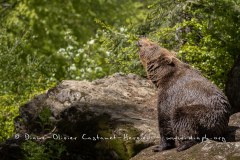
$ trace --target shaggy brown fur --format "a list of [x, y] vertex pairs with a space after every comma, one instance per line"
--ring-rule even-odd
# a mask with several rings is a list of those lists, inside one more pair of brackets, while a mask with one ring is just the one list
[[198, 71], [177, 59], [175, 55], [146, 38], [142, 38], [137, 42], [140, 50], [140, 58], [147, 72], [149, 78], [158, 89], [158, 117], [161, 140], [160, 145], [155, 148], [154, 151], [161, 151], [175, 147], [175, 142], [177, 146], [177, 151], [182, 151], [205, 139], [205, 136], [211, 139], [219, 138], [223, 138], [228, 126], [228, 124], [230, 113], [230, 105], [224, 93], [208, 80], [201, 75]]

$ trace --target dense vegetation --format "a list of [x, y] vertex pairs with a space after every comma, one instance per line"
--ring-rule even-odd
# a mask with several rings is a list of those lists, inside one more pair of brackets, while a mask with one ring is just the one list
[[[82, 1], [72, 0], [57, 1], [38, 0], [34, 1], [22, 0], [9, 0], [7, 1], [1, 1], [0, 14], [0, 102], [1, 109], [0, 114], [0, 123], [1, 127], [0, 136], [0, 142], [11, 136], [14, 132], [13, 127], [13, 119], [18, 113], [18, 107], [29, 99], [35, 94], [42, 92], [64, 79], [73, 79], [80, 80], [85, 79], [92, 80], [116, 73], [114, 72], [135, 73], [144, 76], [146, 76], [139, 61], [135, 44], [137, 39], [141, 35], [146, 35], [151, 39], [158, 42], [163, 46], [178, 53], [178, 57], [182, 60], [201, 70], [204, 75], [221, 88], [224, 89], [228, 73], [240, 51], [240, 0], [198, 0], [194, 1], [186, 0], [151, 0], [147, 1], [137, 0], [86, 0]], [[29, 148], [26, 144], [25, 148]]]

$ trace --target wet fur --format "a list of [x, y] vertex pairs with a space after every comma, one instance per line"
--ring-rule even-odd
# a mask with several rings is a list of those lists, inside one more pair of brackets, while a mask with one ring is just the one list
[[[224, 93], [208, 80], [201, 75], [200, 72], [194, 69], [193, 68], [177, 59], [172, 53], [147, 39], [146, 37], [139, 40], [140, 58], [147, 72], [149, 78], [158, 89], [158, 117], [161, 140], [160, 145], [155, 148], [154, 151], [162, 151], [177, 146], [177, 151], [181, 151], [186, 149], [201, 141], [201, 137], [207, 136], [208, 138], [215, 137], [224, 137], [228, 124], [230, 113], [230, 105]], [[169, 140], [169, 138], [174, 138], [179, 137], [188, 138], [192, 137], [197, 140]]]

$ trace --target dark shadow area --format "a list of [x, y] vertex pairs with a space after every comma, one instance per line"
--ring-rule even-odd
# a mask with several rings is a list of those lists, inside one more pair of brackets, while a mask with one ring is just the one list
[[236, 133], [238, 129], [240, 132], [240, 127], [234, 126], [229, 126], [228, 129], [228, 133], [226, 137], [226, 141], [229, 142], [236, 142]]
[[[135, 140], [124, 140], [123, 135], [124, 133], [131, 137], [135, 137], [139, 136], [139, 132], [129, 124], [117, 119], [113, 119], [109, 114], [105, 113], [98, 115], [95, 113], [88, 111], [82, 112], [79, 107], [72, 107], [62, 112], [61, 117], [61, 121], [58, 123], [59, 133], [61, 135], [65, 134], [72, 137], [77, 137], [77, 140], [68, 140], [64, 142], [67, 147], [67, 151], [62, 159], [66, 159], [73, 160], [77, 159], [96, 160], [113, 160], [128, 159], [136, 154], [143, 149], [149, 146], [141, 143], [137, 144], [136, 145]], [[117, 106], [114, 107], [118, 108]]]
[[[15, 118], [17, 130], [21, 132], [18, 139], [14, 137], [0, 145], [0, 153], [3, 157], [1, 159], [5, 160], [24, 159], [24, 156], [31, 154], [27, 153], [23, 150], [23, 145], [26, 141], [28, 145], [33, 145], [32, 148], [39, 146], [49, 148], [53, 151], [58, 152], [57, 146], [63, 146], [64, 150], [61, 154], [59, 153], [60, 157], [51, 159], [72, 160], [128, 160], [142, 150], [152, 145], [139, 142], [135, 139], [124, 139], [125, 134], [129, 137], [140, 137], [140, 132], [128, 121], [124, 121], [124, 119], [116, 119], [112, 118], [111, 113], [99, 112], [94, 112], [89, 109], [89, 106], [84, 106], [74, 105], [69, 108], [61, 112], [56, 118], [45, 105], [41, 110], [43, 111], [33, 114], [36, 116], [29, 118], [26, 122], [23, 117], [19, 116]], [[112, 106], [113, 112], [117, 111], [118, 112], [120, 108], [127, 108], [120, 114], [124, 114], [128, 108], [132, 109], [136, 106]], [[40, 139], [34, 139], [26, 140], [25, 133], [31, 136], [42, 137], [44, 136], [48, 138], [42, 140]], [[55, 121], [53, 122], [49, 121], [49, 117], [54, 117]], [[102, 106], [90, 106], [94, 108], [102, 108]], [[52, 131], [53, 127], [57, 128]], [[33, 141], [33, 143], [28, 141]]]

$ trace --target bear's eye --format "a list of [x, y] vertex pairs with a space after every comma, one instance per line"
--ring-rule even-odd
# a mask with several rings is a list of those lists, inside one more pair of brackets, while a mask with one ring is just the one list
[[151, 50], [155, 50], [153, 51], [157, 50], [158, 47], [152, 47]]

